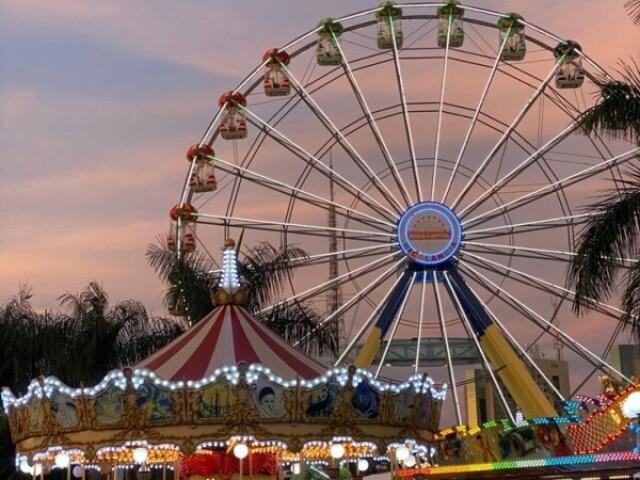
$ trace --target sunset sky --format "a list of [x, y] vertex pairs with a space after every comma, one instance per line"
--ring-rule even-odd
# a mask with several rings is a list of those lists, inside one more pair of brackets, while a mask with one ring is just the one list
[[[3, 223], [0, 241], [0, 299], [9, 299], [25, 283], [34, 287], [33, 305], [40, 309], [57, 307], [57, 297], [66, 292], [78, 292], [93, 279], [102, 283], [112, 300], [139, 299], [157, 316], [165, 313], [161, 300], [163, 288], [144, 258], [145, 247], [168, 228], [168, 210], [178, 201], [186, 169], [184, 154], [190, 144], [198, 141], [216, 110], [219, 93], [236, 85], [258, 63], [265, 48], [283, 44], [315, 26], [320, 17], [339, 16], [374, 6], [370, 1], [299, 2], [279, 0], [268, 2], [241, 0], [233, 3], [157, 0], [88, 2], [83, 0], [0, 0], [0, 192], [3, 208]], [[610, 71], [615, 71], [618, 60], [638, 55], [640, 32], [625, 14], [622, 0], [584, 2], [575, 0], [530, 2], [493, 0], [481, 3], [483, 7], [520, 12], [525, 18], [565, 38], [578, 39], [585, 52]]]

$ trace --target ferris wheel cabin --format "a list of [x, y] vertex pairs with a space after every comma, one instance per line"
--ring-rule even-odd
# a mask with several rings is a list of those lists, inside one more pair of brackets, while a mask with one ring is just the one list
[[439, 47], [444, 48], [458, 48], [462, 47], [464, 40], [463, 22], [462, 18], [464, 14], [464, 9], [459, 6], [459, 2], [455, 0], [448, 0], [444, 6], [439, 7], [437, 11], [438, 21], [438, 29], [437, 42]]

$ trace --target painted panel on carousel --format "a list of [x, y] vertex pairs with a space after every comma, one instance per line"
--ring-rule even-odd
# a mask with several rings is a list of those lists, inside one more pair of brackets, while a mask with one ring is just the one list
[[411, 389], [405, 389], [393, 397], [393, 416], [394, 420], [402, 422], [409, 420], [413, 415], [415, 399], [415, 392]]
[[439, 429], [440, 417], [442, 406], [442, 401], [434, 401], [432, 390], [428, 390], [420, 396], [419, 404], [420, 420], [420, 424], [429, 430], [436, 431]]
[[79, 422], [79, 418], [76, 406], [73, 398], [54, 389], [51, 400], [51, 410], [59, 424], [63, 428], [76, 427]]
[[152, 422], [165, 420], [173, 418], [175, 415], [174, 407], [170, 391], [161, 388], [153, 384], [145, 384], [140, 387], [138, 396], [136, 402], [136, 406], [142, 410], [144, 418]]
[[262, 418], [275, 418], [282, 417], [285, 413], [282, 391], [282, 388], [261, 378], [260, 378], [253, 384], [253, 393], [252, 397], [256, 410]]
[[27, 409], [29, 417], [29, 432], [38, 432], [42, 431], [44, 423], [44, 413], [41, 401], [33, 401], [28, 403]]
[[119, 422], [124, 412], [124, 404], [122, 392], [121, 390], [113, 385], [111, 385], [108, 389], [96, 397], [95, 406], [96, 418], [96, 422], [101, 425], [107, 425]]
[[198, 416], [203, 419], [223, 418], [237, 400], [234, 391], [234, 386], [225, 377], [217, 382], [206, 387], [200, 390], [198, 398], [198, 404], [197, 406]]
[[378, 418], [380, 411], [380, 394], [367, 382], [363, 380], [357, 385], [352, 402], [353, 408], [360, 418], [371, 419]]
[[311, 392], [309, 404], [306, 411], [306, 415], [310, 417], [316, 417], [327, 418], [332, 414], [336, 406], [338, 393], [340, 389], [340, 384], [335, 380], [330, 380], [329, 382], [313, 388]]

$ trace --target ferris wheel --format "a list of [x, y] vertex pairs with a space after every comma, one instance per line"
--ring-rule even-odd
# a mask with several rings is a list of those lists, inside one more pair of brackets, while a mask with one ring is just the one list
[[601, 372], [624, 380], [624, 376], [606, 362], [606, 353], [619, 331], [619, 309], [600, 303], [588, 317], [574, 318], [569, 306], [574, 292], [564, 283], [576, 236], [591, 214], [586, 208], [601, 190], [618, 185], [624, 165], [638, 154], [633, 145], [578, 133], [574, 120], [594, 102], [598, 78], [609, 77], [575, 42], [542, 29], [516, 13], [501, 13], [448, 1], [443, 3], [384, 4], [340, 18], [321, 20], [316, 27], [281, 47], [266, 49], [256, 68], [228, 92], [219, 92], [219, 108], [198, 143], [188, 150], [189, 167], [178, 204], [174, 208], [168, 246], [179, 251], [198, 249], [216, 258], [225, 238], [242, 236], [245, 246], [265, 241], [277, 246], [299, 245], [309, 256], [298, 262], [286, 292], [265, 311], [284, 303], [301, 302], [324, 313], [324, 325], [339, 324], [345, 340], [337, 363], [352, 362], [381, 374], [399, 346], [410, 346], [402, 361], [416, 372], [441, 368], [457, 422], [463, 423], [461, 408], [461, 355], [455, 344], [463, 339], [493, 384], [508, 416], [515, 418], [514, 404], [529, 417], [555, 415], [553, 400], [566, 398], [536, 363], [542, 347], [553, 343], [581, 374], [574, 387]]

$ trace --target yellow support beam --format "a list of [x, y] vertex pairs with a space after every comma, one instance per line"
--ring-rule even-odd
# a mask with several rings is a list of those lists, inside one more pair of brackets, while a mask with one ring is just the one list
[[521, 409], [526, 418], [553, 417], [558, 414], [552, 404], [544, 394], [524, 363], [516, 354], [495, 325], [489, 325], [480, 339], [480, 344], [488, 359], [516, 403]]
[[359, 368], [368, 369], [371, 365], [380, 348], [382, 340], [382, 330], [378, 327], [374, 327], [370, 333], [365, 343], [360, 350], [354, 362], [354, 365]]

